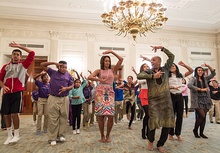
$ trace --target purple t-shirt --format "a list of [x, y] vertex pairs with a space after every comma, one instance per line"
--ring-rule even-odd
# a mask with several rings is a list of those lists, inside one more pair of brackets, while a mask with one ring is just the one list
[[68, 96], [69, 92], [70, 91], [61, 92], [63, 93], [59, 94], [60, 90], [63, 87], [61, 86], [66, 87], [73, 85], [73, 79], [71, 75], [67, 72], [64, 73], [64, 74], [58, 71], [59, 70], [54, 70], [50, 68], [49, 68], [47, 72], [50, 77], [50, 94], [56, 96]]
[[35, 83], [37, 85], [39, 93], [39, 97], [42, 98], [48, 98], [50, 91], [50, 84], [48, 84], [50, 83], [46, 84], [38, 80], [36, 80]]

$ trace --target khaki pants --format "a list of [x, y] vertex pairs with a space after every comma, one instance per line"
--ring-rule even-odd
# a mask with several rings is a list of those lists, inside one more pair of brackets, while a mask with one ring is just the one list
[[94, 124], [95, 112], [95, 103], [93, 101], [92, 106], [92, 114], [89, 116], [91, 116], [90, 119], [90, 124]]
[[116, 124], [118, 120], [118, 116], [119, 116], [119, 120], [121, 120], [123, 117], [123, 100], [121, 101], [115, 101], [115, 114], [114, 119]]
[[47, 102], [47, 98], [39, 98], [37, 103], [38, 113], [37, 125], [36, 128], [37, 132], [40, 132], [41, 130], [42, 119], [42, 115], [44, 115], [44, 121], [43, 130], [46, 131], [48, 127], [48, 117]]
[[90, 121], [91, 115], [90, 113], [89, 115], [88, 109], [89, 103], [88, 102], [84, 102], [82, 105], [83, 111], [83, 126], [87, 125], [85, 124], [88, 123], [89, 119]]
[[48, 99], [48, 129], [49, 141], [56, 141], [57, 138], [64, 137], [66, 132], [68, 119], [69, 107], [69, 100], [68, 96], [64, 97], [57, 97], [50, 95]]
[[219, 109], [219, 104], [220, 100], [213, 100], [212, 98], [212, 103], [213, 103], [212, 107], [209, 111], [209, 116], [210, 122], [213, 121], [212, 117], [213, 119], [214, 110], [215, 108], [215, 122], [220, 122]]
[[33, 104], [33, 121], [36, 121], [37, 120], [37, 116], [36, 118], [38, 110], [37, 107], [37, 101], [34, 101]]

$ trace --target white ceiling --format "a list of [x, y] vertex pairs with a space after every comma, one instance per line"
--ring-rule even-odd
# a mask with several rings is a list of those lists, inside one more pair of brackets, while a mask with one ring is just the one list
[[[100, 15], [103, 13], [103, 0], [0, 0], [0, 19], [21, 19], [46, 21], [67, 22], [83, 23], [96, 24], [102, 24]], [[167, 7], [166, 16], [169, 18], [164, 28], [169, 29], [184, 30], [191, 30], [208, 32], [212, 33], [216, 33], [220, 32], [220, 0], [163, 0], [163, 4]]]

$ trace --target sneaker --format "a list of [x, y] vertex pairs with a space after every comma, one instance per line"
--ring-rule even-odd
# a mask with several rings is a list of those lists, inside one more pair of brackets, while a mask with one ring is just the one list
[[5, 145], [9, 144], [9, 141], [13, 139], [13, 137], [8, 137], [4, 143]]
[[36, 135], [40, 135], [41, 134], [39, 130], [38, 132], [37, 130]]
[[47, 130], [44, 130], [44, 133], [47, 133]]
[[10, 143], [16, 143], [20, 138], [18, 136], [14, 136], [9, 142]]
[[76, 131], [77, 134], [80, 134], [80, 130], [78, 128]]
[[59, 139], [60, 142], [63, 142], [67, 140], [65, 138], [61, 136]]
[[54, 146], [55, 144], [56, 146], [56, 141], [51, 141], [50, 145]]
[[75, 129], [74, 131], [73, 129], [73, 133], [74, 135], [77, 134]]

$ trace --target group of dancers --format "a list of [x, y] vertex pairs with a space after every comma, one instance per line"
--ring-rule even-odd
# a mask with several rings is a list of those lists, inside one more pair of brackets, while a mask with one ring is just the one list
[[[146, 57], [140, 56], [144, 60], [148, 60], [152, 65], [143, 64], [140, 68], [140, 72], [137, 73], [133, 67], [132, 71], [136, 74], [138, 81], [133, 81], [133, 76], [128, 76], [126, 81], [122, 81], [120, 73], [123, 62], [123, 58], [115, 52], [111, 50], [104, 51], [100, 61], [100, 67], [90, 74], [87, 78], [80, 74], [83, 79], [82, 83], [80, 78], [74, 79], [72, 75], [67, 71], [67, 61], [51, 62], [44, 62], [40, 64], [45, 72], [34, 77], [38, 90], [38, 117], [36, 133], [37, 135], [41, 134], [41, 119], [44, 114], [44, 121], [43, 132], [48, 133], [48, 141], [50, 145], [56, 145], [57, 141], [66, 142], [65, 134], [66, 128], [66, 123], [69, 119], [69, 108], [71, 108], [72, 114], [72, 122], [73, 134], [80, 134], [81, 113], [82, 107], [86, 112], [94, 100], [94, 109], [97, 120], [101, 138], [99, 142], [106, 143], [112, 142], [110, 134], [114, 123], [115, 110], [118, 115], [118, 108], [124, 100], [126, 107], [126, 114], [129, 121], [128, 129], [132, 130], [131, 126], [134, 118], [135, 108], [135, 100], [136, 92], [140, 89], [139, 97], [140, 99], [140, 104], [144, 111], [143, 126], [141, 132], [141, 137], [148, 140], [148, 150], [154, 150], [155, 130], [161, 127], [161, 135], [156, 145], [159, 152], [165, 152], [164, 145], [169, 135], [169, 140], [174, 140], [174, 134], [181, 143], [183, 140], [181, 136], [184, 106], [184, 100], [183, 89], [188, 87], [190, 89], [191, 101], [191, 106], [195, 111], [195, 125], [193, 131], [195, 138], [208, 138], [204, 133], [207, 112], [212, 108], [212, 100], [213, 96], [218, 103], [220, 90], [211, 79], [216, 75], [215, 70], [209, 65], [205, 63], [201, 66], [196, 67], [194, 71], [190, 66], [181, 61], [177, 64], [174, 63], [175, 55], [162, 46], [151, 46], [154, 52], [160, 50], [169, 56], [163, 67], [161, 64], [161, 57], [155, 56], [150, 59]], [[28, 68], [34, 59], [35, 52], [12, 41], [8, 46], [18, 48], [12, 51], [12, 58], [11, 62], [3, 66], [0, 73], [0, 85], [4, 93], [2, 100], [2, 111], [5, 120], [8, 136], [4, 144], [14, 143], [19, 140], [19, 118], [18, 114], [21, 110], [22, 98], [22, 94], [25, 84], [25, 75]], [[107, 54], [112, 54], [118, 59], [117, 63], [112, 66], [111, 59]], [[98, 82], [97, 87], [88, 88], [89, 84], [88, 80]], [[24, 61], [21, 61], [22, 52], [19, 49], [26, 51], [28, 55]], [[186, 68], [187, 72], [181, 74], [177, 65]], [[189, 76], [194, 72], [194, 76], [189, 79], [188, 85], [184, 78]], [[204, 67], [208, 67], [211, 73], [208, 76], [204, 71]], [[86, 115], [83, 125], [87, 123], [90, 117]], [[107, 129], [106, 134], [104, 129], [105, 125], [105, 121], [107, 121]], [[49, 65], [55, 65], [57, 70], [50, 68]], [[12, 123], [14, 128], [14, 134], [12, 134]], [[116, 121], [119, 118], [115, 117]]]

